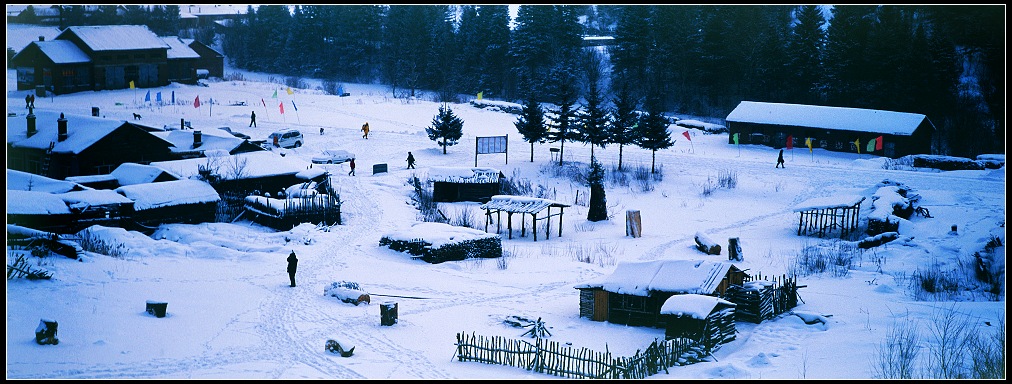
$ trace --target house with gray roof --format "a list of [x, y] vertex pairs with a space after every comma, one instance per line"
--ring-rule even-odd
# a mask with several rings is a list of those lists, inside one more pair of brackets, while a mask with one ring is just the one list
[[813, 149], [818, 147], [828, 151], [866, 153], [893, 158], [916, 154], [930, 154], [932, 138], [936, 127], [924, 114], [867, 109], [809, 105], [742, 101], [725, 119], [729, 134], [728, 144], [756, 144], [782, 148]]

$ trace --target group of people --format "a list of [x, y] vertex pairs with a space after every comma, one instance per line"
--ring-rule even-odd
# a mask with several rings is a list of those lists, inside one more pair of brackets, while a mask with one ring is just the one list
[[34, 107], [35, 95], [33, 94], [29, 94], [25, 96], [26, 105], [26, 109], [32, 108], [36, 108]]

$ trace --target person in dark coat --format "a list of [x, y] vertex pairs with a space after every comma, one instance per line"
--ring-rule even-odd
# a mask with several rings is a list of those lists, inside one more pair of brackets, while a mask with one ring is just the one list
[[26, 102], [26, 108], [27, 110], [30, 106], [31, 99], [31, 95], [30, 94], [26, 94], [25, 100]]
[[290, 279], [290, 287], [296, 287], [295, 276], [297, 270], [297, 266], [298, 260], [294, 251], [293, 250], [287, 259], [288, 264], [287, 269]]
[[31, 95], [30, 96], [30, 107], [32, 108], [36, 108], [34, 107], [35, 95], [33, 94]]
[[782, 148], [779, 152], [777, 163], [775, 167], [776, 168], [785, 168], [784, 161], [783, 153], [783, 149]]
[[256, 127], [256, 118], [255, 111], [251, 111], [251, 121], [249, 127]]
[[353, 176], [355, 175], [355, 160], [353, 157], [349, 162], [350, 167], [350, 171], [348, 174], [348, 175]]
[[408, 169], [415, 169], [414, 163], [415, 165], [415, 159], [410, 151], [409, 153], [408, 151], [407, 159]]

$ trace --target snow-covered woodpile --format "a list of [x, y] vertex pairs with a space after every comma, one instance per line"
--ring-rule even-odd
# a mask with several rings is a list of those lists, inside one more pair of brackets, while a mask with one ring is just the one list
[[798, 286], [795, 279], [784, 276], [772, 281], [758, 279], [746, 282], [741, 285], [731, 286], [722, 297], [736, 304], [735, 312], [737, 320], [759, 323], [765, 320], [771, 319], [796, 307], [798, 302], [797, 290]]
[[445, 223], [429, 222], [421, 222], [413, 225], [407, 229], [387, 234], [381, 237], [379, 245], [388, 247], [393, 250], [408, 253], [427, 262], [435, 264], [447, 261], [460, 260], [471, 258], [494, 258], [502, 256], [501, 238], [497, 235], [470, 228], [454, 226]]
[[335, 193], [321, 194], [316, 182], [308, 182], [294, 185], [286, 189], [286, 198], [274, 198], [266, 196], [257, 196], [253, 195], [245, 197], [244, 208], [246, 212], [250, 214], [250, 219], [264, 225], [281, 230], [287, 230], [300, 223], [307, 222], [328, 225], [341, 224], [341, 205], [340, 196]]
[[898, 232], [900, 220], [910, 219], [916, 209], [915, 204], [920, 200], [920, 196], [901, 183], [885, 180], [877, 185], [877, 189], [872, 196], [871, 210], [868, 216], [868, 225], [867, 234], [876, 235], [888, 232]]
[[696, 341], [703, 345], [708, 352], [720, 345], [734, 340], [736, 331], [735, 324], [735, 304], [726, 300], [711, 296], [695, 294], [673, 295], [665, 301], [660, 310], [660, 314], [666, 324], [665, 335], [667, 339], [686, 338]]
[[501, 171], [492, 168], [474, 167], [429, 167], [427, 179], [433, 186], [433, 200], [437, 202], [454, 202], [465, 201], [486, 202], [493, 196], [501, 193], [501, 183], [505, 178]]
[[711, 255], [719, 255], [721, 252], [721, 246], [712, 240], [702, 232], [697, 232], [694, 237], [694, 239], [697, 245], [696, 248], [702, 252]]
[[929, 168], [947, 171], [958, 170], [971, 170], [1000, 169], [1004, 164], [1004, 156], [990, 155], [984, 155], [978, 156], [976, 160], [967, 158], [938, 155], [911, 155], [913, 167], [924, 168]]
[[324, 289], [324, 294], [329, 297], [334, 297], [339, 299], [343, 302], [357, 305], [364, 302], [364, 303], [369, 304], [371, 300], [370, 295], [361, 289], [360, 285], [356, 282], [342, 281], [334, 282]]

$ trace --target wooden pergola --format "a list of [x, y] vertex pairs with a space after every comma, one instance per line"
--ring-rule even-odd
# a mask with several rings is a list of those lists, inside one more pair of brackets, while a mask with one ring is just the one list
[[[546, 199], [523, 196], [495, 195], [486, 203], [479, 207], [485, 210], [486, 221], [484, 230], [488, 232], [488, 227], [492, 220], [492, 214], [496, 215], [497, 234], [501, 232], [501, 216], [504, 211], [507, 216], [507, 225], [510, 239], [512, 239], [512, 215], [521, 214], [521, 237], [526, 237], [526, 224], [525, 215], [530, 214], [532, 219], [532, 233], [535, 241], [537, 241], [537, 224], [539, 220], [547, 220], [554, 216], [559, 216], [559, 238], [562, 234], [562, 217], [564, 213], [564, 208], [569, 205]], [[550, 221], [546, 221], [546, 230], [545, 239], [548, 239], [551, 231], [550, 226]], [[538, 217], [539, 213], [547, 208], [546, 216]], [[558, 213], [552, 213], [552, 208], [558, 208]]]
[[862, 196], [834, 196], [808, 200], [798, 205], [793, 211], [800, 213], [797, 235], [817, 235], [822, 237], [836, 230], [840, 230], [840, 237], [842, 238], [858, 228], [860, 205], [866, 198]]

